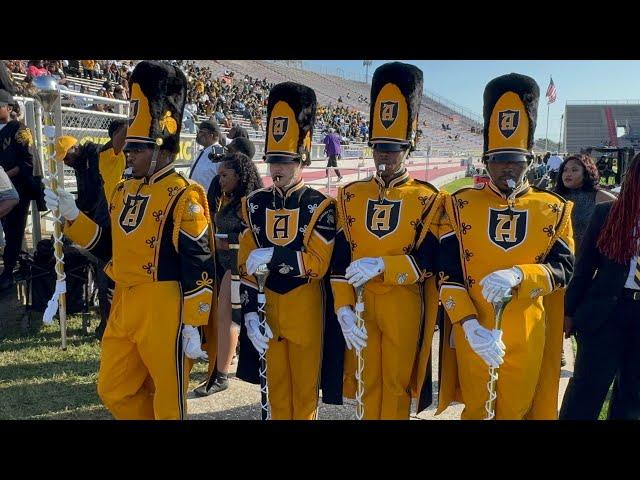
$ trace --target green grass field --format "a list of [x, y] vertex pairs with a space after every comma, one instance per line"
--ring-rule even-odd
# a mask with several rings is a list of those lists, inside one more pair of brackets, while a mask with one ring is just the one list
[[[6, 337], [0, 341], [0, 420], [15, 419], [112, 419], [111, 415], [101, 404], [96, 388], [100, 354], [100, 343], [91, 335], [83, 335], [81, 331], [81, 318], [77, 316], [69, 319], [67, 351], [61, 349], [59, 325], [45, 326], [37, 333], [31, 336], [23, 336], [16, 331], [9, 331]], [[206, 362], [197, 362], [192, 372], [191, 387], [195, 387], [206, 374]], [[97, 326], [98, 319], [94, 318], [92, 322], [93, 327]]]
[[473, 186], [473, 178], [462, 178], [449, 183], [441, 187], [441, 189], [446, 191], [449, 193], [453, 193], [459, 189], [464, 187]]

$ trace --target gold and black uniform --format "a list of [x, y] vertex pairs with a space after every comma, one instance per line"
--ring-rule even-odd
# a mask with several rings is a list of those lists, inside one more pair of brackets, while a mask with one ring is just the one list
[[[434, 277], [438, 240], [434, 222], [438, 220], [443, 197], [432, 184], [412, 179], [403, 164], [387, 181], [378, 175], [348, 184], [338, 190], [338, 230], [331, 279], [336, 314], [341, 307], [357, 305], [355, 291], [344, 275], [351, 262], [364, 258], [382, 258], [384, 271], [364, 284], [364, 315], [367, 343], [363, 350], [364, 366], [364, 389], [363, 398], [365, 419], [409, 419], [411, 396], [419, 399], [419, 410], [430, 402], [429, 359], [438, 303]], [[423, 75], [421, 70], [410, 64], [393, 62], [382, 65], [374, 72], [371, 89], [370, 130], [369, 144], [380, 151], [380, 158], [384, 158], [384, 151], [394, 151], [403, 158], [415, 145], [418, 114], [423, 88]], [[354, 351], [347, 351], [345, 361], [345, 396], [353, 397], [355, 393], [354, 377], [356, 356]], [[423, 396], [424, 383], [427, 394]]]
[[273, 419], [315, 419], [317, 409], [323, 339], [325, 294], [322, 279], [328, 271], [335, 240], [335, 201], [300, 181], [285, 192], [274, 186], [256, 191], [242, 199], [242, 215], [246, 228], [240, 236], [239, 267], [241, 279], [241, 296], [244, 312], [257, 312], [257, 285], [254, 277], [247, 274], [245, 262], [250, 252], [256, 248], [273, 247], [275, 252], [268, 266], [270, 272], [266, 282], [266, 319], [274, 335], [266, 354], [269, 397]]
[[[364, 351], [364, 419], [408, 419], [411, 395], [419, 395], [426, 372], [437, 308], [437, 292], [432, 278], [436, 269], [437, 233], [433, 231], [434, 220], [438, 220], [443, 197], [433, 185], [412, 179], [406, 169], [387, 185], [378, 176], [348, 184], [340, 188], [337, 195], [338, 215], [338, 227], [331, 279], [335, 310], [356, 303], [355, 290], [344, 277], [347, 266], [353, 261], [364, 257], [381, 256], [385, 265], [385, 272], [366, 283], [364, 319], [368, 337]], [[352, 374], [356, 355], [348, 351], [345, 366], [345, 396], [352, 397], [355, 391]], [[428, 316], [425, 308], [425, 291], [432, 303]], [[416, 386], [414, 369], [420, 377]]]
[[[202, 188], [177, 173], [171, 163], [149, 175], [119, 182], [109, 202], [110, 223], [102, 228], [82, 213], [71, 223], [67, 222], [64, 233], [82, 247], [107, 263], [105, 271], [116, 284], [109, 320], [102, 341], [101, 361], [98, 382], [98, 394], [116, 419], [182, 419], [186, 416], [185, 385], [181, 332], [183, 325], [202, 326], [208, 324], [212, 308], [215, 275], [212, 254], [212, 235], [206, 195]], [[127, 133], [127, 143], [143, 142], [176, 153], [186, 92], [186, 79], [180, 69], [157, 62], [142, 61], [134, 70], [131, 81], [131, 118]]]
[[[506, 346], [504, 362], [499, 368], [495, 414], [496, 419], [556, 419], [563, 327], [563, 303], [564, 291], [573, 274], [574, 246], [571, 218], [571, 204], [555, 193], [531, 187], [526, 180], [508, 194], [502, 193], [493, 182], [476, 188], [464, 188], [451, 195], [446, 202], [440, 230], [439, 279], [441, 301], [447, 316], [441, 349], [442, 361], [438, 414], [454, 400], [465, 403], [462, 419], [482, 419], [486, 417], [485, 403], [488, 397], [489, 368], [468, 344], [460, 321], [474, 317], [484, 328], [493, 329], [495, 320], [493, 308], [483, 297], [480, 281], [494, 271], [518, 267], [523, 275], [522, 281], [512, 290], [512, 299], [505, 307], [502, 324], [502, 340]], [[525, 162], [533, 144], [539, 88], [533, 79], [516, 73], [496, 78], [485, 88], [485, 158], [489, 161]]]

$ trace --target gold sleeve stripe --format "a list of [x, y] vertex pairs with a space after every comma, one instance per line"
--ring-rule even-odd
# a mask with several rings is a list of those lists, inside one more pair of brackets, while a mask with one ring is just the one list
[[331, 276], [330, 279], [331, 282], [341, 282], [348, 283], [345, 277], [343, 276]]
[[416, 263], [414, 258], [410, 255], [407, 255], [407, 256], [412, 267], [414, 271], [416, 279], [420, 279], [422, 275], [419, 267]]
[[441, 236], [439, 239], [441, 242], [444, 239], [449, 237], [450, 236], [455, 235], [455, 231], [452, 230], [452, 231]]
[[446, 283], [448, 284], [444, 284], [441, 286], [441, 290], [443, 290], [446, 288], [453, 289], [457, 289], [465, 291], [468, 290], [463, 286], [455, 284], [450, 284]]
[[90, 250], [96, 246], [100, 239], [102, 235], [102, 228], [96, 225], [96, 231], [93, 237], [88, 243], [86, 247], [83, 247], [87, 250]]
[[197, 287], [197, 288], [183, 294], [183, 298], [186, 299], [192, 298], [197, 296], [203, 293], [213, 293], [213, 290], [209, 287]]
[[562, 238], [558, 238], [558, 241], [569, 251], [573, 253], [574, 253], [571, 249], [567, 244], [567, 243], [562, 240]]
[[555, 283], [553, 279], [553, 276], [551, 272], [545, 264], [541, 264], [546, 274], [549, 281], [550, 288], [549, 289], [550, 292], [553, 292], [555, 288]]

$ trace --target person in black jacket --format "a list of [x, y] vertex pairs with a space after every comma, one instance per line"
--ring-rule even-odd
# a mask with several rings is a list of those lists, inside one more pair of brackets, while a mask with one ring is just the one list
[[629, 167], [623, 182], [620, 196], [614, 203], [597, 204], [584, 238], [577, 262], [575, 274], [565, 296], [565, 335], [575, 334], [578, 345], [574, 374], [566, 391], [560, 413], [560, 419], [597, 419], [610, 386], [615, 379], [608, 419], [640, 419], [640, 264], [638, 260], [640, 245], [640, 155], [636, 155]]
[[[14, 102], [12, 94], [8, 90], [0, 89], [0, 163], [18, 193], [20, 199], [18, 205], [2, 219], [2, 223], [6, 240], [6, 244], [3, 255], [4, 268], [0, 278], [0, 291], [11, 287], [14, 283], [13, 272], [22, 246], [29, 208], [32, 199], [37, 199], [40, 192], [39, 186], [35, 185], [33, 173], [33, 154], [32, 150], [33, 140], [31, 132], [26, 126], [17, 120], [11, 118]], [[0, 82], [1, 87], [5, 82]]]

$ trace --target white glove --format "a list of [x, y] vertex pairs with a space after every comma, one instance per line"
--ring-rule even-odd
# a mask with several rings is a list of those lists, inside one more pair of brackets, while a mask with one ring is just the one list
[[480, 325], [477, 319], [473, 318], [464, 322], [462, 325], [467, 340], [472, 350], [484, 360], [486, 364], [492, 367], [497, 367], [503, 363], [503, 359], [506, 347], [502, 341], [502, 330], [490, 330]]
[[194, 360], [199, 359], [208, 360], [208, 354], [201, 349], [201, 339], [197, 328], [190, 325], [183, 325], [182, 334], [182, 345], [184, 353], [187, 357]]
[[524, 276], [522, 271], [517, 267], [511, 267], [513, 268], [496, 271], [484, 277], [479, 283], [483, 287], [482, 294], [486, 301], [490, 303], [499, 301], [503, 298], [511, 293], [511, 289], [517, 286], [521, 283]]
[[268, 263], [271, 261], [274, 251], [274, 247], [269, 247], [267, 248], [261, 248], [255, 249], [251, 251], [246, 261], [247, 273], [252, 276], [256, 271], [259, 265]]
[[338, 309], [337, 314], [337, 318], [342, 330], [346, 345], [351, 350], [353, 346], [358, 351], [366, 347], [366, 342], [367, 336], [366, 329], [361, 329], [356, 325], [357, 317], [351, 306], [343, 306]]
[[349, 284], [353, 285], [354, 287], [358, 287], [364, 284], [372, 278], [384, 272], [385, 267], [384, 262], [381, 257], [374, 258], [370, 257], [365, 257], [354, 261], [347, 267], [345, 276]]
[[259, 326], [260, 322], [258, 314], [255, 312], [249, 312], [244, 315], [245, 324], [247, 329], [247, 334], [255, 349], [262, 355], [268, 348], [268, 341], [273, 338], [273, 334], [268, 324], [265, 321], [265, 333], [263, 336], [260, 332]]
[[56, 193], [47, 186], [44, 191], [45, 202], [48, 209], [52, 211], [56, 208], [59, 208], [61, 215], [67, 220], [72, 221], [76, 219], [80, 212], [75, 202], [73, 195], [62, 188], [58, 188]]

